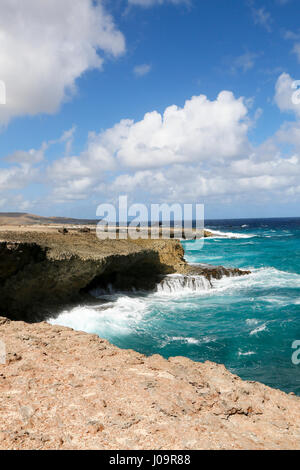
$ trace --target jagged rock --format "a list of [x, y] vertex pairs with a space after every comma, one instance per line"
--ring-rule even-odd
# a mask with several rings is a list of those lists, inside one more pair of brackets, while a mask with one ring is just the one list
[[214, 237], [212, 236], [214, 236], [212, 232], [205, 230], [204, 231], [204, 238]]
[[20, 359], [0, 366], [1, 392], [0, 449], [123, 449], [128, 450], [149, 449], [300, 449], [300, 397], [292, 396], [258, 383], [244, 381], [227, 371], [225, 367], [210, 362], [198, 363], [182, 357], [164, 359], [158, 355], [147, 357], [130, 350], [121, 350], [96, 336], [45, 323], [28, 324], [0, 318], [0, 339], [6, 342], [7, 354], [17, 354]]
[[186, 265], [184, 271], [186, 273], [190, 275], [200, 275], [205, 276], [208, 280], [215, 279], [220, 279], [225, 276], [227, 277], [238, 276], [246, 275], [251, 273], [251, 271], [245, 270], [241, 270], [237, 268], [227, 268], [222, 266], [218, 266], [205, 264], [198, 264], [196, 265]]

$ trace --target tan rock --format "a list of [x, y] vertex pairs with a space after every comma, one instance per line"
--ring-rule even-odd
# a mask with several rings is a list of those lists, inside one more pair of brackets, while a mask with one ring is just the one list
[[52, 326], [46, 323], [32, 324], [9, 321], [0, 317], [0, 340], [5, 341], [8, 357], [19, 356], [19, 360], [0, 365], [0, 449], [222, 449], [300, 449], [300, 398], [270, 388], [258, 383], [244, 381], [227, 371], [225, 367], [209, 362], [197, 363], [181, 356], [167, 360], [158, 355], [147, 357], [130, 350], [121, 350], [96, 336], [74, 331], [68, 328]]

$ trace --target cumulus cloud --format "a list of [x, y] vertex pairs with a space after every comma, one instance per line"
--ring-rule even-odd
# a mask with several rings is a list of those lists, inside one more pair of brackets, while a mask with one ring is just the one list
[[18, 166], [13, 166], [9, 168], [1, 169], [0, 172], [0, 194], [8, 190], [20, 189], [25, 187], [36, 179], [38, 174], [37, 169], [32, 168], [32, 166], [28, 163], [23, 163]]
[[195, 96], [186, 102], [183, 108], [174, 105], [167, 108], [163, 115], [155, 111], [146, 114], [143, 120], [136, 123], [126, 121], [122, 124], [123, 134], [127, 137], [120, 142], [114, 153], [123, 166], [138, 167], [157, 167], [182, 162], [196, 161], [206, 158], [214, 160], [220, 160], [228, 158], [233, 158], [245, 150], [247, 132], [249, 124], [247, 118], [247, 109], [242, 99], [236, 99], [231, 92], [224, 91], [220, 93], [215, 101], [209, 101], [205, 95]]
[[[251, 201], [255, 198], [271, 201], [275, 198], [293, 198], [299, 194], [300, 159], [300, 127], [298, 121], [283, 125], [276, 134], [257, 147], [252, 146], [247, 135], [253, 122], [249, 119], [246, 99], [236, 97], [230, 92], [223, 90], [213, 102], [203, 95], [193, 97], [185, 103], [183, 107], [169, 106], [162, 115], [156, 111], [148, 112], [141, 121], [122, 120], [113, 127], [99, 134], [90, 134], [87, 146], [80, 156], [67, 157], [56, 162], [48, 170], [55, 188], [53, 195], [60, 202], [87, 198], [91, 196], [98, 197], [113, 198], [119, 194], [126, 193], [140, 201], [156, 201], [160, 202], [193, 201], [233, 202], [238, 200]], [[285, 73], [279, 77], [276, 87], [276, 99], [281, 109], [295, 111], [286, 98], [292, 79]], [[289, 155], [281, 152], [281, 145], [286, 143], [294, 146], [294, 153]]]
[[300, 82], [296, 82], [290, 75], [286, 73], [282, 73], [279, 77], [276, 83], [275, 90], [275, 101], [281, 111], [286, 112], [295, 112], [296, 116], [300, 117], [300, 95], [299, 90]]
[[[183, 108], [175, 105], [167, 107], [162, 115], [156, 111], [146, 113], [143, 119], [137, 122], [127, 119], [122, 120], [113, 127], [99, 133], [90, 133], [84, 150], [78, 155], [66, 154], [49, 165], [43, 176], [51, 191], [48, 202], [61, 204], [92, 200], [96, 201], [113, 200], [120, 194], [127, 194], [136, 202], [186, 202], [201, 201], [217, 203], [244, 201], [281, 201], [283, 197], [293, 199], [300, 194], [300, 125], [298, 120], [284, 124], [274, 135], [257, 147], [251, 144], [248, 135], [253, 123], [249, 117], [248, 100], [237, 98], [229, 91], [222, 91], [215, 100], [209, 100], [205, 95], [195, 96], [185, 102]], [[0, 174], [0, 187], [13, 188], [17, 181], [28, 181], [33, 176], [26, 158], [20, 158], [21, 163]], [[281, 74], [276, 85], [276, 99], [281, 110], [296, 111], [288, 104], [286, 92], [292, 80], [288, 74]], [[66, 143], [73, 139], [74, 129], [64, 133], [57, 141]], [[293, 147], [291, 152], [282, 152], [282, 146], [286, 149], [286, 143]]]
[[[175, 105], [167, 107], [162, 115], [156, 111], [146, 113], [142, 121], [122, 120], [113, 127], [98, 134], [90, 133], [86, 148], [80, 155], [61, 158], [48, 168], [47, 175], [54, 188], [53, 197], [58, 202], [88, 198], [90, 194], [110, 194], [128, 190], [146, 191], [148, 195], [154, 194], [166, 197], [166, 187], [169, 196], [176, 193], [175, 188], [182, 182], [183, 168], [190, 164], [191, 172], [188, 179], [195, 177], [195, 171], [203, 174], [206, 170], [225, 166], [231, 161], [249, 154], [250, 146], [247, 135], [251, 122], [248, 116], [248, 110], [243, 98], [235, 98], [231, 92], [223, 90], [213, 102], [203, 95], [193, 97], [185, 102], [182, 108]], [[204, 187], [204, 179], [197, 181]], [[207, 182], [206, 187], [209, 192], [211, 187]]]
[[[125, 51], [125, 41], [121, 32], [115, 27], [112, 17], [106, 13], [101, 3], [90, 0], [25, 0], [1, 0], [0, 29], [1, 46], [0, 57], [0, 65], [1, 79], [6, 83], [6, 106], [0, 106], [0, 123], [5, 124], [13, 117], [24, 115], [34, 115], [40, 113], [53, 113], [58, 110], [62, 102], [72, 95], [76, 88], [76, 79], [89, 69], [102, 67], [104, 54], [117, 56]], [[104, 52], [99, 56], [99, 50]]]
[[[130, 182], [130, 177], [125, 176], [127, 169], [138, 172], [133, 179], [137, 183], [150, 174], [144, 170], [160, 168], [180, 163], [200, 163], [216, 165], [248, 153], [249, 147], [247, 133], [251, 123], [247, 115], [247, 108], [242, 98], [235, 98], [231, 92], [223, 91], [218, 96], [216, 100], [210, 101], [205, 95], [195, 96], [188, 100], [182, 108], [174, 105], [167, 108], [163, 114], [154, 111], [147, 113], [141, 121], [122, 120], [113, 127], [99, 134], [91, 133], [85, 150], [78, 156], [65, 157], [56, 161], [48, 170], [48, 177], [54, 182], [55, 194], [61, 200], [65, 192], [67, 199], [77, 199], [79, 193], [82, 198], [90, 191], [95, 191], [97, 187], [103, 187], [107, 174], [121, 171], [125, 174], [116, 181], [116, 185]], [[157, 175], [163, 180], [159, 171], [152, 181], [157, 181]]]
[[118, 125], [98, 135], [94, 133], [89, 134], [86, 147], [79, 156], [66, 156], [55, 161], [47, 170], [47, 180], [54, 189], [52, 194], [54, 202], [62, 202], [66, 200], [78, 200], [87, 198], [89, 193], [106, 178], [108, 172], [117, 170], [117, 166], [113, 156], [115, 139], [122, 139], [122, 130], [118, 135]]

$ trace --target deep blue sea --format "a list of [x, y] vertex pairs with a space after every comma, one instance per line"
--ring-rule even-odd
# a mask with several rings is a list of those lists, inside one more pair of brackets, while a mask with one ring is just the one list
[[88, 332], [96, 333], [120, 347], [133, 349], [148, 355], [158, 353], [166, 357], [181, 355], [197, 361], [208, 360], [224, 364], [231, 371], [244, 379], [259, 381], [273, 387], [300, 395], [300, 366], [292, 363], [293, 342], [300, 339], [300, 218], [294, 219], [254, 219], [206, 221], [206, 228], [214, 231], [215, 236], [204, 241], [184, 241], [185, 257], [191, 263], [205, 263], [244, 268], [252, 271], [251, 275], [214, 281], [212, 289], [200, 284], [196, 291], [188, 286], [181, 286], [177, 278], [170, 278], [170, 289], [164, 289], [152, 294], [114, 294], [102, 296], [97, 306], [82, 306], [63, 312], [52, 322]]

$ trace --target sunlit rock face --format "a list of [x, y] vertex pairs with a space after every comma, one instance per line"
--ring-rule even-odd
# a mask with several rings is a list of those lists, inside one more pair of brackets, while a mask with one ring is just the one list
[[158, 355], [147, 357], [131, 350], [121, 350], [97, 336], [46, 323], [30, 324], [0, 318], [0, 339], [5, 341], [6, 350], [5, 363], [0, 365], [1, 397], [0, 430], [0, 449], [225, 449], [299, 449], [300, 419], [300, 398], [268, 387], [255, 382], [247, 382], [232, 374], [223, 366], [209, 362], [198, 363], [182, 357], [164, 359]]

